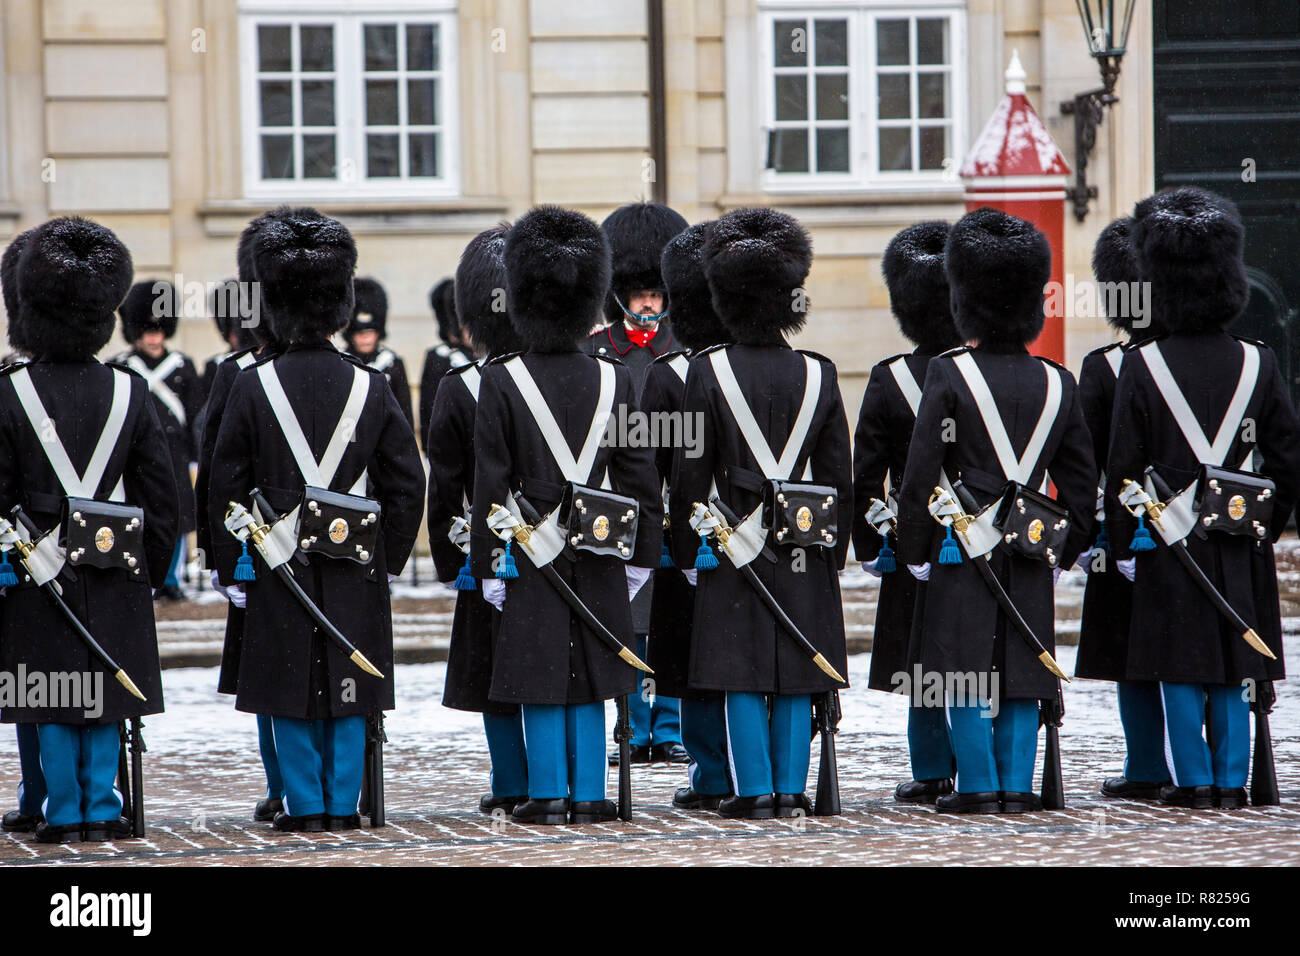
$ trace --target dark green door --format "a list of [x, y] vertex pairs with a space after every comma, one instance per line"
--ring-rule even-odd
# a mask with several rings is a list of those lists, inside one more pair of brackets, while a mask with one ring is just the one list
[[1154, 0], [1154, 68], [1155, 186], [1200, 185], [1225, 195], [1237, 202], [1246, 225], [1246, 255], [1252, 291], [1247, 311], [1232, 328], [1235, 333], [1263, 340], [1277, 352], [1295, 399], [1300, 392], [1300, 235], [1300, 0]]

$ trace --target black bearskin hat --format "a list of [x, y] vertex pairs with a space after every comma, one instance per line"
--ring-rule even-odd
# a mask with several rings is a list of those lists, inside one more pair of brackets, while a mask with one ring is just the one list
[[[1121, 217], [1113, 221], [1102, 230], [1095, 243], [1092, 255], [1092, 267], [1097, 284], [1112, 287], [1123, 286], [1128, 291], [1116, 292], [1115, 296], [1105, 295], [1099, 288], [1099, 302], [1110, 325], [1120, 331], [1131, 332], [1135, 315], [1132, 308], [1134, 293], [1139, 276], [1135, 250], [1132, 241], [1133, 218]], [[1128, 308], [1117, 308], [1124, 303]]]
[[1132, 234], [1141, 281], [1149, 283], [1151, 319], [1162, 331], [1194, 333], [1225, 328], [1243, 312], [1250, 294], [1243, 256], [1244, 230], [1237, 208], [1231, 201], [1207, 190], [1189, 187], [1154, 194], [1136, 204]]
[[299, 211], [289, 206], [280, 206], [250, 220], [241, 234], [237, 243], [236, 256], [238, 278], [243, 287], [242, 302], [247, 311], [244, 320], [252, 323], [246, 327], [240, 322], [243, 332], [252, 333], [253, 338], [261, 345], [273, 345], [277, 342], [263, 299], [254, 259], [257, 240], [264, 226], [271, 221], [289, 218]]
[[387, 296], [381, 284], [373, 278], [363, 277], [354, 280], [354, 308], [352, 316], [344, 335], [350, 337], [360, 331], [377, 331], [381, 340], [386, 337], [386, 320], [388, 308]]
[[565, 351], [575, 348], [598, 320], [610, 281], [610, 256], [608, 240], [595, 222], [579, 212], [544, 204], [529, 211], [512, 226], [506, 241], [507, 298], [511, 321], [527, 347], [539, 351]]
[[358, 253], [352, 235], [342, 224], [308, 207], [292, 210], [281, 218], [269, 218], [259, 227], [254, 248], [253, 265], [260, 287], [262, 300], [276, 338], [283, 343], [323, 340], [346, 327], [352, 316], [354, 302], [353, 277]]
[[462, 253], [455, 276], [455, 296], [459, 324], [469, 336], [477, 352], [490, 357], [522, 350], [524, 345], [510, 320], [505, 292], [506, 286], [505, 248], [510, 229], [509, 223], [501, 223], [480, 233], [469, 242]]
[[952, 318], [949, 287], [944, 262], [945, 247], [951, 226], [946, 221], [932, 220], [918, 223], [902, 230], [891, 239], [883, 254], [881, 268], [890, 296], [891, 308], [902, 334], [925, 353], [938, 354], [963, 343]]
[[133, 285], [118, 310], [121, 321], [122, 334], [128, 343], [135, 344], [146, 332], [161, 331], [165, 338], [171, 338], [176, 332], [181, 306], [180, 295], [174, 285], [166, 280], [142, 280]]
[[981, 207], [960, 218], [950, 229], [945, 251], [945, 262], [955, 325], [963, 341], [976, 340], [989, 351], [1017, 351], [1038, 337], [1045, 322], [1044, 288], [1050, 277], [1052, 252], [1046, 236], [1027, 221], [989, 207]]
[[430, 289], [429, 300], [437, 324], [439, 337], [448, 344], [458, 344], [460, 340], [460, 329], [454, 293], [454, 279], [445, 277]]
[[639, 290], [663, 290], [666, 285], [661, 273], [661, 257], [665, 244], [689, 225], [681, 215], [666, 205], [650, 202], [637, 202], [621, 206], [606, 217], [601, 226], [611, 248], [611, 296], [606, 300], [605, 313], [609, 322], [622, 320], [624, 313], [618, 302], [626, 307], [629, 294]]
[[253, 317], [250, 287], [236, 278], [228, 278], [217, 284], [209, 294], [209, 309], [220, 336], [228, 344], [232, 334], [236, 337], [233, 346], [236, 350], [252, 346], [256, 327], [245, 326], [244, 321]]
[[34, 230], [29, 230], [13, 238], [0, 258], [0, 291], [7, 317], [7, 335], [11, 346], [19, 353], [28, 354], [28, 347], [25, 341], [19, 306], [18, 287], [18, 266], [22, 253]]
[[784, 334], [798, 331], [805, 323], [809, 301], [802, 289], [812, 263], [812, 241], [797, 219], [771, 208], [742, 208], [723, 215], [711, 226], [703, 248], [704, 266], [714, 308], [734, 342], [770, 342]]
[[689, 226], [666, 244], [661, 257], [661, 273], [672, 303], [672, 330], [677, 342], [694, 352], [729, 340], [729, 335], [714, 309], [703, 263], [703, 246], [713, 222], [709, 221]]
[[61, 217], [50, 220], [30, 232], [17, 264], [17, 293], [23, 348], [29, 355], [61, 361], [90, 359], [110, 340], [115, 324], [115, 311], [129, 290], [133, 273], [131, 254], [111, 230], [81, 217]]

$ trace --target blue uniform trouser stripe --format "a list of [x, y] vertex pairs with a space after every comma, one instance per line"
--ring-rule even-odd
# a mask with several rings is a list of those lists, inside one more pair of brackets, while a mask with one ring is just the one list
[[364, 768], [365, 718], [360, 715], [312, 721], [292, 718], [272, 717], [275, 748], [283, 780], [285, 813], [295, 816], [309, 816], [324, 813], [339, 816], [348, 816], [357, 812]]
[[736, 793], [744, 798], [774, 793], [803, 793], [806, 788], [811, 746], [811, 697], [807, 695], [772, 695], [770, 719], [767, 696], [755, 693], [728, 692], [725, 696], [726, 729]]
[[186, 549], [186, 536], [182, 535], [177, 541], [164, 583], [164, 587], [178, 587], [179, 583], [181, 570], [183, 569]]
[[953, 775], [953, 754], [943, 710], [938, 707], [927, 707], [911, 705], [909, 709], [907, 735], [912, 776], [916, 781], [926, 781], [947, 779]]
[[519, 796], [528, 794], [528, 772], [521, 714], [517, 712], [509, 715], [483, 713], [483, 722], [491, 761], [490, 780], [491, 793], [495, 796]]
[[1152, 682], [1118, 682], [1117, 687], [1118, 708], [1126, 743], [1125, 778], [1132, 781], [1154, 783], [1165, 783], [1171, 779], [1164, 753], [1164, 718], [1159, 684]]
[[256, 715], [259, 752], [267, 783], [267, 796], [272, 799], [282, 799], [284, 787], [276, 751], [271, 717], [266, 715]]
[[[1182, 788], [1215, 785], [1225, 788], [1246, 786], [1250, 760], [1249, 708], [1241, 687], [1233, 685], [1206, 685], [1161, 682], [1160, 689], [1164, 712], [1166, 759], [1174, 783]], [[1212, 726], [1213, 752], [1203, 735], [1207, 698]]]
[[122, 809], [122, 799], [115, 787], [120, 740], [117, 724], [95, 725], [37, 724], [41, 767], [48, 789], [42, 810], [49, 825], [60, 825], [118, 820]]
[[16, 724], [21, 777], [18, 787], [18, 808], [23, 814], [34, 815], [39, 814], [46, 795], [45, 779], [40, 766], [40, 758], [38, 728], [37, 724]]
[[[647, 689], [645, 672], [638, 671], [638, 692], [629, 696], [629, 717], [632, 729], [632, 745], [646, 746], [670, 743], [682, 742], [678, 698], [658, 696], [649, 693], [653, 688], [653, 676], [648, 678], [651, 682]], [[636, 635], [636, 653], [642, 660], [646, 660], [648, 640], [646, 635]], [[649, 701], [646, 696], [653, 696]]]
[[711, 796], [725, 795], [731, 790], [726, 751], [726, 719], [722, 697], [712, 697], [704, 700], [680, 699], [681, 741], [693, 760], [688, 769], [691, 787], [698, 793]]
[[594, 702], [580, 705], [521, 705], [525, 741], [529, 796], [533, 799], [571, 799], [575, 801], [604, 800], [606, 771], [604, 747], [604, 702]]

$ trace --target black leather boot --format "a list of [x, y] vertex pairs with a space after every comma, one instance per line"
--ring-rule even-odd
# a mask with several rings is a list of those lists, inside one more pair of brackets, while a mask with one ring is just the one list
[[1213, 787], [1209, 786], [1185, 787], [1170, 786], [1163, 787], [1159, 800], [1162, 805], [1195, 809], [1202, 809], [1211, 808], [1215, 805]]
[[281, 811], [274, 816], [273, 825], [275, 830], [283, 832], [325, 832], [326, 814], [317, 814], [302, 816], [292, 816]]
[[258, 822], [264, 822], [273, 821], [278, 813], [283, 812], [283, 804], [281, 799], [268, 797], [261, 800], [256, 804], [254, 812], [253, 819]]
[[570, 807], [570, 824], [587, 824], [607, 822], [618, 819], [617, 807], [613, 800], [598, 800], [596, 801], [574, 801]]
[[676, 790], [672, 801], [672, 806], [679, 809], [696, 810], [716, 810], [721, 802], [727, 795], [706, 795], [698, 793], [691, 787], [683, 787]]
[[1162, 787], [1169, 783], [1131, 781], [1123, 776], [1107, 777], [1101, 786], [1101, 794], [1105, 797], [1116, 799], [1149, 800], [1159, 800]]
[[718, 812], [721, 817], [732, 819], [772, 819], [775, 815], [775, 802], [772, 793], [749, 797], [745, 797], [733, 795], [722, 800], [718, 807]]
[[1238, 809], [1248, 806], [1247, 793], [1245, 787], [1231, 788], [1224, 788], [1214, 787], [1214, 796], [1215, 806], [1224, 809]]
[[689, 754], [681, 743], [676, 742], [653, 745], [651, 749], [651, 763], [689, 764], [691, 759]]
[[562, 798], [544, 800], [530, 799], [516, 806], [511, 814], [512, 821], [521, 824], [544, 825], [562, 825], [568, 822], [569, 801]]
[[480, 799], [478, 806], [479, 811], [491, 816], [495, 810], [500, 809], [504, 810], [506, 814], [510, 814], [518, 805], [528, 801], [527, 795], [509, 796], [495, 796], [491, 794], [484, 794]]
[[953, 782], [951, 778], [946, 779], [921, 781], [916, 780], [906, 781], [897, 785], [894, 794], [895, 802], [918, 804], [933, 804], [937, 798], [953, 792]]
[[775, 800], [776, 818], [790, 818], [811, 816], [813, 811], [812, 804], [804, 793], [797, 794], [775, 794]]
[[83, 824], [84, 834], [83, 839], [88, 842], [109, 842], [117, 839], [130, 838], [131, 832], [131, 824], [125, 819], [120, 817], [116, 820], [93, 822]]
[[1041, 800], [1037, 794], [1030, 792], [1000, 792], [1003, 813], [1021, 813], [1042, 811], [1044, 808]]
[[28, 814], [16, 809], [4, 814], [0, 822], [0, 827], [6, 832], [33, 832], [44, 819], [40, 814]]
[[78, 823], [59, 825], [50, 825], [45, 822], [40, 822], [35, 829], [35, 842], [47, 844], [82, 842], [84, 833], [83, 824]]
[[953, 792], [936, 798], [935, 807], [937, 812], [946, 813], [981, 814], [995, 814], [1002, 811], [998, 792], [983, 792], [965, 793]]

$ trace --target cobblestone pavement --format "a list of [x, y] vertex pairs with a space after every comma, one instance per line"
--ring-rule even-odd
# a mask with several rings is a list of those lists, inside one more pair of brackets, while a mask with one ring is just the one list
[[[713, 814], [673, 811], [668, 805], [673, 789], [684, 782], [682, 768], [634, 767], [635, 816], [631, 823], [556, 828], [526, 827], [484, 816], [472, 810], [486, 785], [487, 764], [478, 715], [450, 712], [439, 705], [445, 667], [438, 662], [398, 667], [398, 708], [388, 721], [390, 743], [386, 751], [388, 826], [384, 829], [307, 835], [278, 834], [250, 819], [262, 782], [253, 717], [234, 712], [231, 700], [215, 694], [215, 669], [172, 668], [163, 674], [168, 712], [148, 721], [146, 768], [148, 837], [109, 844], [37, 846], [27, 834], [0, 836], [0, 865], [88, 863], [186, 865], [474, 865], [615, 864], [645, 865], [898, 864], [1052, 864], [1093, 865], [1300, 864], [1300, 689], [1283, 684], [1273, 726], [1283, 806], [1194, 812], [1100, 799], [1095, 790], [1103, 777], [1121, 769], [1122, 743], [1111, 685], [1079, 681], [1066, 688], [1067, 719], [1061, 737], [1068, 807], [1065, 811], [1014, 816], [949, 817], [892, 802], [892, 786], [907, 775], [905, 700], [862, 688], [869, 658], [858, 654], [849, 663], [857, 685], [843, 694], [845, 715], [838, 741], [844, 816], [793, 821], [723, 821]], [[15, 738], [7, 731], [0, 740], [0, 792], [13, 795], [18, 774]], [[1067, 672], [1073, 670], [1073, 648], [1060, 653]], [[611, 770], [608, 791], [615, 793], [616, 777]]]

